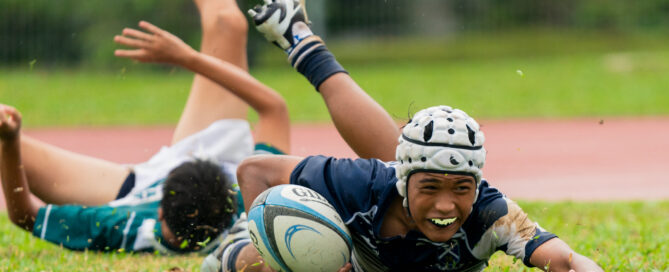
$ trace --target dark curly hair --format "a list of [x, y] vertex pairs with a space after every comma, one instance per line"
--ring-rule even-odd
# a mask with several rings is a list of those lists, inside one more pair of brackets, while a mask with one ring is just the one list
[[232, 182], [223, 172], [221, 167], [209, 161], [201, 160], [197, 160], [190, 162], [186, 162], [171, 171], [166, 179], [163, 189], [163, 198], [160, 204], [163, 211], [163, 216], [168, 228], [181, 240], [186, 241], [182, 246], [181, 250], [196, 250], [200, 249], [199, 243], [209, 239], [213, 240], [222, 232], [225, 227], [229, 226], [236, 211], [236, 192], [232, 190]]

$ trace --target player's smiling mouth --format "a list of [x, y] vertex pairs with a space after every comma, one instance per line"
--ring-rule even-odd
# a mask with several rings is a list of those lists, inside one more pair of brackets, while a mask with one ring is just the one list
[[453, 218], [440, 219], [436, 218], [432, 218], [428, 219], [432, 224], [440, 228], [444, 228], [447, 227], [452, 224], [457, 220], [457, 217], [453, 217]]

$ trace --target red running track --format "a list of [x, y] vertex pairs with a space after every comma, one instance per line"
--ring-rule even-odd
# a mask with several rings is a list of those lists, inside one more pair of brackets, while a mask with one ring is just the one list
[[[561, 200], [591, 201], [596, 200], [630, 200], [669, 199], [669, 182], [664, 172], [669, 166], [669, 117], [649, 117], [645, 118], [619, 118], [563, 120], [484, 120], [480, 122], [486, 137], [487, 159], [483, 175], [495, 186], [512, 199], [556, 201]], [[122, 163], [136, 163], [146, 160], [162, 146], [168, 144], [171, 138], [172, 128], [160, 127], [142, 128], [117, 127], [113, 128], [45, 129], [26, 130], [26, 134], [66, 149]], [[292, 127], [292, 154], [299, 155], [323, 154], [341, 157], [356, 157], [351, 150], [339, 136], [332, 125], [316, 124], [299, 124]], [[4, 207], [4, 200], [0, 200], [0, 208]]]

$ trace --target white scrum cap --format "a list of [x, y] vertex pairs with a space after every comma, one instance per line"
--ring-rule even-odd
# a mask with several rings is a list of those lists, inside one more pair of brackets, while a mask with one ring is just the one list
[[475, 200], [478, 196], [478, 186], [482, 178], [482, 168], [485, 162], [486, 150], [482, 147], [485, 139], [478, 123], [463, 111], [446, 106], [435, 106], [417, 112], [402, 131], [396, 151], [396, 176], [398, 180], [396, 184], [399, 194], [404, 198], [403, 205], [408, 208], [407, 193], [407, 185], [409, 177], [414, 173], [422, 171], [442, 173], [467, 174], [475, 177], [477, 185]]

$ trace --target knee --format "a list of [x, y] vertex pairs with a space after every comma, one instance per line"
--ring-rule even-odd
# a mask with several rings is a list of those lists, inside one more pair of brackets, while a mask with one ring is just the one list
[[257, 160], [254, 155], [245, 159], [238, 165], [237, 170], [237, 181], [240, 187], [243, 187], [251, 183], [250, 181], [256, 180], [254, 179], [258, 169], [257, 164]]
[[235, 35], [247, 35], [248, 29], [248, 22], [246, 18], [242, 12], [236, 8], [231, 9], [220, 10], [217, 14], [217, 26], [221, 27], [227, 31], [234, 32]]

